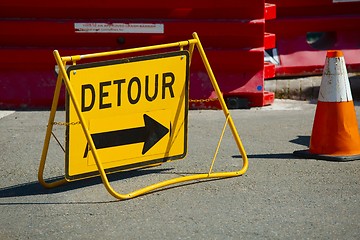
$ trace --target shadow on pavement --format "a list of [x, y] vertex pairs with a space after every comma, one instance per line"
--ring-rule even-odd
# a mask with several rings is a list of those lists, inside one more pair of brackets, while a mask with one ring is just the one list
[[[272, 154], [249, 154], [247, 155], [249, 159], [298, 159], [298, 157], [293, 155], [293, 153], [276, 153]], [[289, 141], [290, 142], [300, 145], [305, 146], [309, 146], [310, 140], [310, 136], [297, 136], [297, 138]], [[235, 155], [234, 158], [242, 158], [242, 156], [240, 155]]]
[[310, 136], [297, 136], [297, 138], [292, 140], [290, 140], [290, 142], [300, 145], [302, 145], [308, 147], [310, 144]]
[[[50, 189], [46, 189], [38, 182], [33, 182], [25, 183], [3, 188], [0, 189], [0, 198], [19, 197], [23, 196], [40, 195], [51, 194], [70, 191], [103, 183], [100, 177], [91, 178], [72, 182]], [[142, 170], [136, 170], [132, 171], [115, 173], [107, 175], [109, 182], [145, 175], [158, 173], [170, 170], [170, 169], [144, 169]], [[45, 180], [51, 182], [59, 180], [64, 178], [64, 176], [61, 176]]]

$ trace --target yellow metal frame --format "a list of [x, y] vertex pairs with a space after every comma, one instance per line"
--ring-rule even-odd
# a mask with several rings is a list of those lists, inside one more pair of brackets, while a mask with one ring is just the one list
[[[59, 186], [67, 182], [66, 178], [53, 182], [46, 182], [43, 176], [51, 135], [59, 98], [62, 82], [64, 82], [69, 95], [72, 101], [84, 133], [93, 155], [103, 183], [109, 193], [116, 198], [121, 200], [130, 199], [170, 185], [190, 181], [202, 179], [223, 178], [236, 177], [244, 174], [248, 168], [248, 161], [246, 153], [229, 111], [226, 105], [221, 92], [214, 75], [204, 51], [197, 33], [193, 33], [193, 39], [173, 43], [150, 46], [130, 49], [106, 52], [82, 55], [60, 57], [59, 53], [56, 49], [53, 53], [59, 69], [55, 91], [47, 127], [43, 149], [38, 172], [38, 180], [40, 184], [46, 188], [51, 188]], [[67, 62], [72, 62], [74, 65], [78, 60], [100, 57], [109, 56], [167, 48], [178, 47], [182, 50], [187, 46], [190, 53], [190, 61], [195, 47], [197, 47], [213, 87], [217, 95], [226, 119], [224, 126], [209, 172], [174, 178], [153, 184], [126, 194], [122, 194], [115, 191], [110, 184], [104, 169], [100, 160], [95, 146], [82, 113], [80, 110], [78, 101], [75, 97], [74, 92], [67, 75], [65, 67]], [[211, 172], [221, 140], [227, 125], [229, 125], [233, 136], [243, 160], [242, 168], [240, 170], [231, 172]]]

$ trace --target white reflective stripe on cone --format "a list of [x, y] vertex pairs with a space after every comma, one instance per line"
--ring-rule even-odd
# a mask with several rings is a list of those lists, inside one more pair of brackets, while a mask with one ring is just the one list
[[323, 73], [319, 94], [318, 100], [324, 102], [342, 102], [353, 101], [347, 72], [344, 57], [334, 57], [332, 58], [326, 58], [326, 61]]

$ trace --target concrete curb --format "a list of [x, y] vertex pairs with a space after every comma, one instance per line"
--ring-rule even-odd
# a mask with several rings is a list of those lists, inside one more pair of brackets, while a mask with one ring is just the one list
[[[265, 80], [265, 91], [275, 92], [275, 98], [280, 99], [306, 100], [317, 99], [322, 77], [323, 76], [312, 76], [308, 77], [286, 78], [272, 79]], [[351, 88], [352, 94], [354, 100], [360, 100], [360, 73], [349, 73], [349, 80]]]

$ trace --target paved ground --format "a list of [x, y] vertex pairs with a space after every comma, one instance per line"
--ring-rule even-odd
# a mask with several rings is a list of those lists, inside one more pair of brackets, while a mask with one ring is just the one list
[[[316, 104], [299, 101], [277, 101], [272, 106], [248, 110], [235, 110], [231, 112], [248, 155], [250, 166], [246, 174], [240, 177], [220, 180], [196, 182], [195, 184], [184, 184], [126, 201], [118, 201], [108, 194], [98, 178], [74, 182], [51, 190], [43, 189], [37, 182], [37, 172], [49, 111], [30, 112], [1, 112], [0, 118], [0, 239], [360, 239], [360, 161], [344, 162], [343, 163], [300, 159], [291, 155], [294, 150], [306, 149], [310, 136]], [[189, 150], [186, 159], [164, 164], [160, 167], [118, 174], [110, 175], [111, 183], [116, 190], [123, 193], [159, 180], [181, 175], [198, 172], [206, 172], [210, 164], [224, 119], [221, 111], [189, 111]], [[228, 130], [221, 146], [214, 170], [232, 170], [241, 167], [241, 159]], [[58, 177], [64, 174], [64, 157], [61, 149], [52, 140], [46, 170], [46, 178]], [[63, 140], [64, 128], [58, 125], [54, 132], [59, 138]], [[356, 104], [357, 118], [360, 119], [360, 105]], [[57, 116], [62, 119], [65, 112], [59, 112]]]

